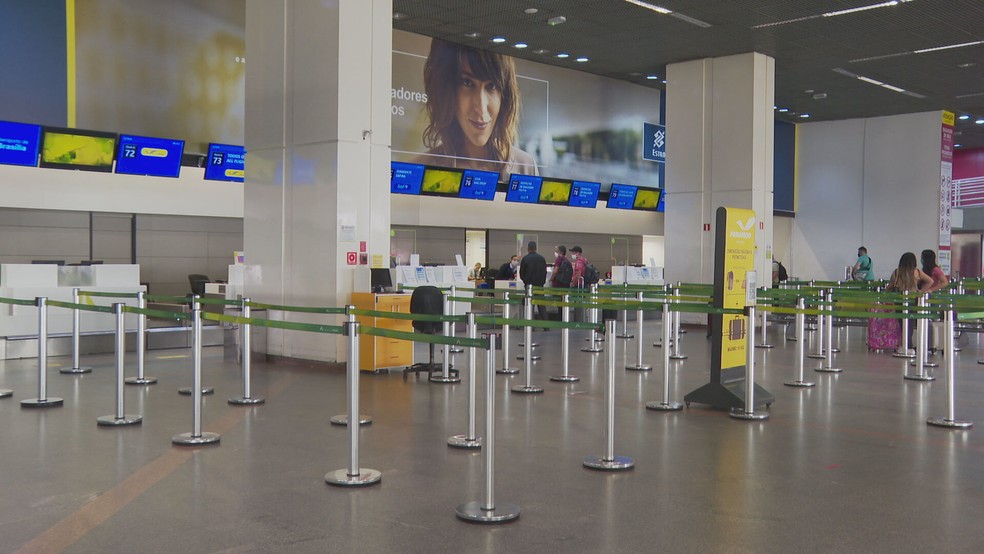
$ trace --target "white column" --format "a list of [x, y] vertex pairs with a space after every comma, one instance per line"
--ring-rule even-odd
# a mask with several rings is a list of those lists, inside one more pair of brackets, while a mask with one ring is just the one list
[[[247, 156], [244, 220], [244, 246], [247, 268], [244, 292], [256, 300], [291, 305], [341, 306], [348, 303], [353, 284], [353, 266], [346, 265], [346, 252], [359, 251], [360, 240], [367, 242], [369, 255], [381, 255], [388, 265], [390, 212], [389, 188], [390, 136], [390, 91], [392, 56], [392, 0], [247, 0], [246, 146]], [[308, 359], [344, 361], [343, 338], [268, 330], [266, 349], [267, 353]], [[284, 315], [292, 321], [324, 321], [324, 316]]]

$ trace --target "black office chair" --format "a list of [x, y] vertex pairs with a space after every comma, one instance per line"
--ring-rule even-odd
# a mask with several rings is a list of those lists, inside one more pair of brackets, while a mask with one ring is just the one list
[[[422, 286], [414, 289], [410, 302], [410, 314], [443, 315], [443, 295], [437, 287], [429, 286]], [[442, 371], [442, 366], [435, 363], [435, 343], [429, 343], [429, 360], [425, 363], [416, 363], [404, 369], [403, 376], [405, 381], [409, 373], [418, 374], [422, 372], [428, 373], [428, 378], [431, 373]], [[443, 326], [442, 322], [412, 320], [412, 326], [416, 332], [435, 335], [443, 333]], [[450, 367], [450, 375], [458, 375], [458, 370]]]
[[192, 295], [205, 296], [205, 284], [211, 281], [207, 275], [199, 274], [189, 274], [188, 277], [190, 284]]

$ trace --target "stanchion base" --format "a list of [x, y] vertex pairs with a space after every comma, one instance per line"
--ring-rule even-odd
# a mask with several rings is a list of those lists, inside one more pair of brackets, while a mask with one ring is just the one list
[[110, 415], [102, 416], [97, 418], [97, 424], [100, 426], [122, 426], [133, 425], [142, 423], [142, 415], [135, 415], [125, 414], [123, 418], [118, 418], [114, 415]]
[[583, 466], [592, 469], [606, 471], [614, 471], [630, 469], [634, 467], [634, 459], [622, 456], [614, 456], [613, 459], [607, 460], [600, 456], [589, 456], [583, 459]]
[[346, 487], [361, 487], [376, 484], [381, 481], [381, 472], [372, 469], [364, 468], [360, 468], [360, 473], [357, 475], [349, 475], [347, 469], [341, 469], [330, 472], [325, 475], [325, 482], [331, 485]]
[[[595, 342], [604, 342], [604, 338], [602, 334], [600, 334], [596, 337]], [[585, 342], [589, 342], [592, 340], [591, 337], [587, 337], [586, 339], [585, 337]]]
[[2, 398], [9, 397], [13, 395], [13, 390], [9, 389], [0, 389], [0, 398]]
[[631, 339], [635, 337], [635, 335], [631, 334], [618, 334], [617, 333], [616, 338], [625, 339]]
[[[531, 361], [537, 361], [543, 358], [540, 355], [534, 354], [530, 357]], [[516, 357], [517, 360], [525, 360], [524, 356], [521, 355]]]
[[922, 381], [935, 381], [936, 377], [926, 374], [922, 375], [916, 374], [909, 374], [907, 373], [903, 375], [903, 378], [907, 380]]
[[549, 380], [557, 382], [575, 382], [580, 381], [580, 378], [572, 375], [559, 375], [557, 376], [553, 376], [549, 377]]
[[579, 349], [583, 352], [594, 353], [598, 353], [603, 351], [603, 349], [599, 347], [587, 347], [589, 348], [585, 348]]
[[653, 401], [655, 402], [650, 402], [645, 405], [646, 409], [658, 411], [678, 411], [683, 409], [683, 404], [678, 402], [671, 402]]
[[232, 405], [256, 405], [265, 403], [265, 398], [261, 397], [233, 397], [235, 398], [230, 398], [226, 401]]
[[450, 436], [447, 442], [448, 446], [457, 448], [468, 449], [481, 449], [482, 441], [480, 437], [475, 437], [470, 439], [465, 435], [460, 435]]
[[643, 371], [650, 371], [654, 368], [651, 366], [643, 364], [635, 364], [633, 365], [629, 365], [625, 367], [626, 370]]
[[456, 346], [452, 346], [451, 348], [450, 346], [449, 352], [455, 354], [462, 353], [465, 351], [461, 348]]
[[668, 357], [672, 360], [684, 360], [688, 358], [688, 356], [686, 355], [671, 355]]
[[[922, 366], [930, 368], [936, 368], [940, 365], [934, 362], [924, 362]], [[918, 365], [917, 362], [910, 362], [910, 366], [915, 367]]]
[[[539, 347], [539, 344], [535, 342], [534, 342], [532, 343], [531, 344], [531, 348], [535, 348]], [[516, 345], [521, 348], [525, 347], [525, 343], [521, 342]]]
[[172, 437], [172, 444], [180, 446], [194, 446], [218, 444], [220, 441], [220, 436], [218, 433], [208, 432], [204, 432], [199, 436], [195, 436], [191, 433], [183, 433], [177, 434]]
[[814, 371], [818, 372], [829, 373], [839, 373], [844, 370], [840, 368], [821, 366], [814, 369]]
[[758, 344], [754, 346], [757, 348], [766, 349], [770, 349], [774, 348], [774, 345], [770, 344]]
[[512, 521], [520, 517], [520, 509], [518, 505], [500, 502], [498, 505], [491, 509], [486, 509], [482, 507], [482, 503], [478, 501], [472, 501], [458, 506], [455, 511], [458, 518], [469, 522], [486, 523], [502, 523]]
[[769, 418], [768, 412], [747, 412], [743, 409], [734, 408], [729, 412], [729, 416], [735, 419], [755, 421], [758, 420], [764, 420]]
[[458, 383], [461, 381], [460, 377], [450, 375], [446, 377], [441, 374], [432, 374], [428, 379], [430, 382], [448, 384]]
[[45, 399], [40, 399], [36, 398], [21, 400], [20, 405], [25, 408], [37, 408], [58, 407], [63, 405], [63, 398], [58, 398], [50, 397]]
[[59, 369], [59, 373], [66, 374], [79, 374], [90, 373], [92, 370], [92, 368], [87, 366], [82, 366], [74, 368], [63, 368]]
[[[653, 345], [653, 347], [660, 348], [662, 348], [662, 342], [654, 342]], [[673, 343], [671, 340], [670, 345], [671, 349], [673, 347]]]
[[821, 354], [817, 354], [813, 353], [815, 354], [807, 354], [806, 357], [812, 359], [825, 359], [827, 355]]
[[[191, 387], [179, 388], [178, 393], [182, 395], [191, 395], [192, 391]], [[210, 387], [203, 387], [201, 391], [202, 395], [210, 395], [214, 393], [214, 388]]]
[[510, 375], [519, 373], [519, 368], [505, 367], [494, 370], [498, 374], [506, 374]]
[[915, 354], [902, 353], [897, 351], [892, 353], [892, 356], [898, 358], [908, 358], [910, 359], [915, 358]]
[[516, 386], [511, 389], [514, 393], [536, 394], [543, 393], [544, 389], [541, 387], [534, 385], [527, 386], [525, 385], [519, 385], [521, 386]]
[[786, 386], [804, 388], [812, 387], [816, 386], [814, 382], [809, 382], [797, 380], [798, 381], [794, 381], [784, 382], [785, 387]]
[[961, 420], [951, 420], [941, 417], [933, 417], [927, 419], [927, 424], [940, 427], [964, 429], [969, 428], [973, 426], [973, 422]]
[[155, 384], [159, 381], [154, 377], [145, 377], [139, 378], [141, 377], [129, 377], [124, 379], [124, 384], [135, 385], [150, 385]]
[[785, 338], [785, 340], [791, 342], [797, 342], [798, 340], [796, 336], [790, 336]]
[[[334, 425], [343, 426], [348, 426], [348, 414], [343, 414], [341, 415], [335, 415], [330, 418], [330, 423]], [[367, 415], [361, 414], [359, 416], [359, 425], [370, 425], [373, 421], [372, 417]]]

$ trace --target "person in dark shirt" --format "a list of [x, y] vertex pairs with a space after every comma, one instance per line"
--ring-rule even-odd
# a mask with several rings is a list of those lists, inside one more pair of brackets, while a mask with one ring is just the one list
[[517, 270], [519, 266], [519, 255], [513, 255], [509, 261], [502, 264], [498, 270], [496, 277], [497, 280], [514, 280], [517, 275]]
[[[525, 285], [531, 285], [535, 287], [543, 287], [546, 281], [546, 260], [537, 251], [537, 245], [535, 241], [528, 242], [528, 254], [523, 257], [520, 265], [519, 276]], [[539, 319], [546, 320], [547, 316], [546, 306], [540, 305], [536, 309], [539, 315]]]

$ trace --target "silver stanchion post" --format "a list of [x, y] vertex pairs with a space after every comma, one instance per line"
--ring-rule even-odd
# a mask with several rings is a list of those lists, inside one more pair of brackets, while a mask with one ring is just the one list
[[825, 348], [825, 356], [824, 360], [819, 367], [815, 368], [816, 372], [838, 373], [844, 371], [840, 368], [834, 367], [833, 362], [834, 349], [832, 344], [833, 338], [833, 313], [834, 308], [833, 297], [833, 289], [829, 289], [825, 295], [825, 310], [832, 312], [826, 315], [824, 320], [825, 324], [824, 337], [826, 343]]
[[903, 304], [903, 312], [904, 317], [901, 321], [901, 332], [900, 347], [892, 355], [899, 358], [914, 358], [916, 355], [908, 353], [910, 349], [909, 336], [909, 321], [908, 317], [909, 311], [909, 299], [906, 293], [904, 293]]
[[[606, 358], [606, 371], [605, 392], [606, 398], [605, 453], [600, 456], [591, 456], [585, 457], [582, 463], [587, 468], [599, 470], [611, 471], [631, 469], [634, 465], [634, 460], [629, 457], [614, 455], [615, 407], [615, 348], [609, 346]], [[606, 339], [610, 346], [614, 337], [616, 324], [612, 319], [606, 322]]]
[[[598, 344], [598, 333], [593, 327], [588, 338], [590, 342], [589, 346], [581, 349], [582, 352], [595, 353], [601, 352], [603, 349]], [[598, 323], [597, 296], [597, 284], [592, 284], [590, 291], [590, 297], [594, 306], [590, 310], [591, 323], [596, 324]]]
[[[198, 351], [197, 355], [200, 361], [201, 335], [201, 310], [198, 295], [194, 295], [192, 305], [194, 310], [198, 310], [198, 316], [194, 317], [192, 330], [193, 336], [193, 343], [198, 340]], [[201, 395], [209, 395], [214, 393], [214, 388], [203, 386], [200, 380], [196, 383]], [[178, 390], [179, 394], [186, 395], [192, 395], [193, 387], [183, 387]], [[194, 333], [198, 333], [198, 339], [194, 338]], [[199, 330], [195, 331], [196, 323]], [[193, 344], [193, 349], [197, 348]]]
[[125, 414], [124, 403], [124, 369], [125, 347], [125, 325], [123, 303], [114, 303], [113, 308], [116, 320], [115, 333], [116, 388], [116, 401], [115, 414], [97, 417], [98, 426], [124, 426], [142, 423], [142, 415]]
[[[524, 348], [525, 352], [523, 357], [525, 364], [525, 384], [512, 387], [512, 391], [518, 393], [536, 394], [544, 392], [544, 388], [532, 384], [532, 364], [533, 360], [539, 358], [532, 355], [532, 330], [531, 323], [527, 323], [524, 329]], [[532, 297], [528, 294], [525, 298], [525, 319], [531, 321], [533, 316], [532, 313]]]
[[250, 298], [241, 298], [241, 314], [245, 321], [240, 327], [241, 331], [241, 356], [243, 387], [243, 392], [242, 396], [227, 399], [229, 404], [238, 405], [253, 405], [265, 403], [264, 397], [252, 396], [251, 391], [251, 325], [247, 322], [251, 316], [250, 307]]
[[903, 378], [908, 380], [925, 381], [931, 381], [935, 380], [935, 376], [930, 375], [926, 372], [928, 353], [928, 334], [929, 320], [924, 317], [928, 303], [928, 294], [921, 294], [917, 301], [918, 310], [921, 317], [917, 320], [917, 330], [918, 350], [916, 360], [909, 365], [916, 366], [916, 373], [914, 374], [908, 372], [907, 370], [903, 372]]
[[485, 403], [485, 438], [482, 456], [485, 473], [484, 493], [482, 500], [466, 502], [456, 507], [456, 516], [463, 520], [484, 523], [500, 523], [510, 521], [519, 517], [520, 509], [518, 505], [507, 503], [496, 503], [494, 495], [494, 449], [495, 429], [494, 406], [495, 393], [494, 376], [496, 339], [494, 334], [488, 334], [488, 352], [486, 356]]
[[[954, 352], [958, 352], [962, 351], [958, 341], [959, 337], [955, 328], [954, 333], [954, 344], [953, 346]], [[964, 295], [965, 291], [964, 286], [962, 281], [958, 281], [956, 287], [956, 295]]]
[[[541, 356], [532, 351], [540, 345], [532, 340], [532, 327], [525, 327], [531, 332], [528, 334], [524, 333], [524, 342], [518, 345], [524, 348], [524, 354], [516, 356], [516, 360], [524, 360], [527, 356], [534, 361], [540, 360]], [[533, 298], [532, 285], [527, 285], [525, 293], [524, 306], [525, 318], [529, 320], [533, 320], [532, 304]], [[528, 343], [531, 348], [525, 348]]]
[[[669, 302], [669, 297], [671, 296], [672, 290], [671, 286], [667, 284], [664, 284], [663, 289], [664, 303]], [[653, 342], [653, 347], [661, 348], [664, 346], [664, 340], [661, 338], [659, 341]], [[662, 325], [668, 325], [672, 326], [673, 319], [662, 319]], [[670, 334], [670, 337], [666, 343], [668, 346], [666, 347], [672, 346], [672, 337]], [[667, 336], [665, 333], [663, 336]]]
[[[65, 374], [78, 374], [91, 372], [92, 368], [88, 366], [80, 366], [80, 311], [77, 307], [72, 309], [72, 368], [59, 368], [59, 372]], [[72, 303], [78, 305], [79, 303], [79, 288], [72, 288]]]
[[[143, 313], [138, 313], [137, 324], [137, 342], [136, 346], [137, 364], [137, 376], [126, 378], [124, 382], [131, 385], [149, 385], [157, 383], [157, 378], [145, 376], [146, 331], [146, 315]], [[144, 291], [138, 291], [137, 296], [138, 308], [142, 310], [146, 309], [146, 300]]]
[[761, 313], [761, 339], [755, 348], [770, 349], [774, 348], [774, 345], [768, 342], [768, 311], [762, 308]]
[[[670, 356], [671, 359], [676, 360], [688, 359], [687, 355], [681, 353], [681, 317], [682, 311], [678, 310], [674, 313], [673, 320], [673, 352]], [[679, 287], [674, 290], [673, 296], [676, 297], [675, 303], [680, 303], [681, 291]]]
[[[348, 467], [328, 472], [325, 476], [326, 483], [337, 486], [357, 487], [375, 484], [381, 482], [381, 472], [372, 469], [360, 467], [359, 452], [359, 435], [361, 426], [355, 425], [348, 426], [350, 454]], [[351, 313], [345, 325], [348, 347], [346, 370], [347, 400], [347, 416], [350, 421], [359, 418], [359, 324]]]
[[[452, 300], [450, 300], [450, 315], [455, 316], [456, 314], [456, 302], [453, 298], [457, 296], [456, 285], [450, 285], [450, 296]], [[464, 350], [456, 345], [452, 345], [448, 348], [450, 353], [455, 354], [464, 352]], [[456, 332], [457, 322], [451, 322], [451, 336], [456, 336]]]
[[202, 385], [202, 367], [201, 363], [202, 333], [201, 308], [196, 296], [192, 306], [192, 331], [193, 343], [192, 347], [193, 363], [193, 384], [190, 389], [193, 400], [193, 431], [189, 433], [182, 433], [172, 436], [172, 443], [181, 446], [190, 446], [218, 444], [221, 436], [217, 433], [202, 431], [202, 397], [204, 393]]
[[[468, 433], [451, 436], [448, 440], [448, 445], [452, 447], [473, 449], [481, 447], [481, 438], [476, 436], [476, 398], [477, 394], [476, 373], [476, 347], [470, 346], [468, 350]], [[467, 312], [467, 330], [469, 339], [477, 339], [477, 327], [474, 313]]]
[[[669, 384], [670, 348], [663, 348], [663, 396], [661, 401], [650, 402], [645, 405], [647, 409], [662, 411], [677, 411], [682, 409], [683, 404], [678, 402], [669, 401]], [[670, 327], [668, 323], [671, 317], [669, 306], [669, 297], [664, 299], [662, 311], [663, 322], [662, 329], [662, 338], [665, 343], [669, 343], [670, 338]]]
[[[796, 343], [796, 380], [784, 382], [787, 386], [807, 388], [815, 386], [815, 382], [807, 382], [804, 380], [805, 350], [805, 341], [801, 340]], [[805, 330], [805, 298], [799, 297], [796, 305], [797, 311], [795, 318], [796, 332], [797, 336], [804, 336]]]
[[[628, 310], [626, 309], [621, 310], [622, 314], [622, 332], [616, 335], [617, 338], [627, 339], [634, 338], [634, 335], [629, 332], [628, 325]], [[623, 299], [629, 298], [627, 291], [628, 283], [623, 283]], [[625, 267], [627, 273], [627, 266], [626, 268]]]
[[[451, 375], [450, 348], [449, 344], [443, 344], [442, 369], [441, 373], [437, 375], [431, 374], [429, 378], [431, 382], [443, 383], [447, 384], [460, 382], [460, 377]], [[449, 296], [447, 292], [442, 293], [443, 299], [443, 305], [442, 314], [449, 314]], [[442, 325], [442, 334], [446, 337], [451, 337], [451, 327], [449, 321], [444, 321]]]
[[755, 306], [751, 305], [746, 308], [747, 312], [748, 328], [746, 346], [746, 359], [745, 400], [743, 408], [732, 408], [729, 414], [732, 418], [744, 420], [763, 420], [769, 417], [768, 412], [761, 411], [756, 413], [754, 396], [755, 386]]
[[[825, 315], [821, 313], [816, 316], [816, 325], [815, 332], [813, 337], [816, 342], [815, 348], [813, 353], [807, 354], [807, 358], [824, 360], [825, 356], [823, 351], [824, 337], [824, 329]], [[824, 294], [821, 290], [820, 299], [817, 305], [820, 311], [823, 311], [824, 307]]]
[[954, 368], [955, 364], [954, 347], [954, 333], [955, 313], [951, 306], [945, 313], [944, 320], [945, 370], [944, 374], [946, 393], [946, 407], [947, 415], [943, 417], [932, 417], [927, 419], [928, 425], [951, 428], [966, 429], [973, 426], [973, 422], [964, 420], [956, 420], [955, 415], [954, 388]]
[[[496, 373], [503, 374], [515, 374], [519, 372], [518, 368], [509, 366], [510, 358], [509, 354], [510, 336], [510, 324], [504, 323], [502, 327], [502, 368], [496, 369]], [[509, 292], [504, 292], [503, 297], [503, 318], [508, 320], [510, 317], [510, 305]]]
[[36, 303], [38, 310], [38, 397], [29, 399], [22, 400], [20, 403], [22, 407], [31, 408], [39, 408], [63, 406], [63, 398], [47, 397], [46, 386], [47, 362], [47, 297], [36, 297]]
[[[652, 370], [652, 366], [643, 363], [643, 320], [644, 314], [643, 310], [640, 306], [636, 313], [637, 333], [638, 337], [637, 344], [637, 364], [625, 366], [627, 370], [648, 371]], [[636, 295], [636, 301], [640, 303], [643, 302], [643, 292], [639, 291]]]
[[[785, 340], [795, 342], [799, 340], [799, 336], [800, 337], [804, 335], [802, 334], [805, 330], [805, 314], [804, 317], [804, 328], [796, 331], [797, 335], [790, 337], [785, 337]], [[798, 292], [802, 289], [801, 285], [797, 284], [795, 288]], [[804, 308], [805, 310], [805, 303]]]
[[[580, 380], [580, 378], [569, 374], [569, 340], [570, 328], [564, 327], [561, 331], [561, 346], [562, 374], [557, 376], [550, 376], [550, 381], [567, 382], [575, 382]], [[562, 297], [563, 306], [561, 308], [561, 318], [564, 323], [570, 322], [570, 295], [565, 294]]]

